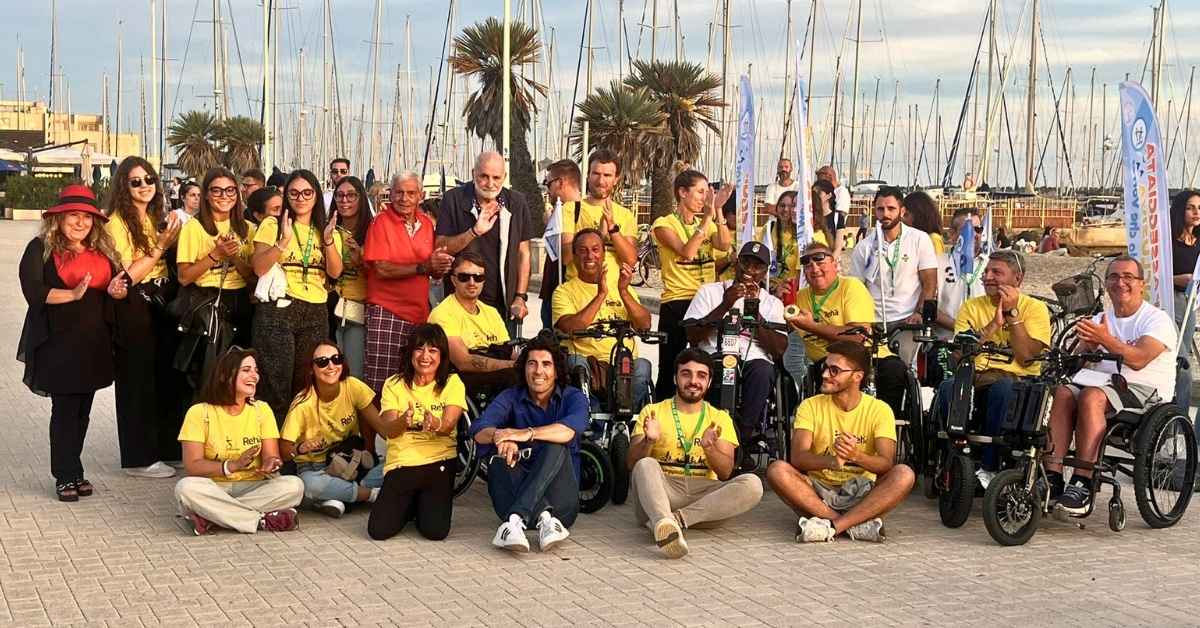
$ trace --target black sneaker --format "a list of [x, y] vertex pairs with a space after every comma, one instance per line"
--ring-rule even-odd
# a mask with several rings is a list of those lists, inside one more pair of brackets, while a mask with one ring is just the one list
[[1049, 472], [1046, 475], [1047, 482], [1043, 482], [1040, 478], [1038, 481], [1039, 490], [1046, 490], [1048, 483], [1049, 494], [1048, 499], [1051, 504], [1055, 503], [1062, 495], [1065, 489], [1065, 481], [1061, 473]]
[[1057, 499], [1057, 506], [1065, 512], [1069, 514], [1083, 516], [1088, 510], [1091, 499], [1090, 490], [1088, 486], [1074, 482], [1064, 488], [1062, 495]]

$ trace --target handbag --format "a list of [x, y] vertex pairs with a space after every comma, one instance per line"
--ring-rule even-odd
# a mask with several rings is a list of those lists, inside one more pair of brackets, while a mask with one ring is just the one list
[[352, 322], [361, 325], [365, 325], [365, 303], [344, 298], [339, 298], [334, 309], [334, 315], [345, 321]]

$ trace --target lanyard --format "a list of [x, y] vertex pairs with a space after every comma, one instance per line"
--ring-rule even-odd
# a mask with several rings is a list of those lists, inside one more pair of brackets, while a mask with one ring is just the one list
[[889, 267], [889, 276], [890, 282], [894, 290], [895, 282], [895, 272], [897, 264], [899, 260], [901, 247], [901, 238], [904, 232], [902, 232], [893, 243], [888, 245], [890, 260], [887, 254], [882, 257]]
[[[301, 257], [302, 261], [302, 282], [307, 284], [307, 278], [309, 263], [313, 249], [313, 237], [315, 229], [309, 224], [308, 237], [302, 251]], [[300, 238], [298, 232], [297, 226], [293, 223], [292, 227], [296, 242], [298, 243]]]
[[823, 306], [828, 300], [838, 289], [840, 281], [840, 276], [833, 283], [825, 294], [821, 298], [819, 302], [817, 301], [815, 291], [810, 292], [810, 301], [814, 322], [821, 322], [821, 310]]
[[674, 398], [672, 399], [671, 408], [675, 424], [677, 437], [684, 454], [684, 474], [690, 476], [691, 472], [690, 465], [691, 467], [690, 453], [697, 435], [702, 427], [705, 417], [707, 404], [702, 402], [701, 410], [695, 427], [692, 433], [691, 439], [685, 439], [681, 421]]
[[684, 240], [685, 245], [695, 234], [695, 230], [689, 228], [688, 223], [684, 221], [682, 214], [677, 212], [676, 217], [680, 224], [686, 236]]

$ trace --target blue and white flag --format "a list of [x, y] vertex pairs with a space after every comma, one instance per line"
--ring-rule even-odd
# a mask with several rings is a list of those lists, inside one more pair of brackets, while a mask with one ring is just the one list
[[973, 221], [969, 216], [963, 223], [954, 252], [954, 260], [957, 270], [957, 277], [967, 277], [974, 271], [975, 253], [975, 231]]
[[556, 200], [554, 208], [547, 222], [543, 238], [547, 257], [553, 262], [557, 262], [560, 258], [561, 250], [562, 220], [562, 204], [561, 199]]
[[[800, 184], [796, 197], [794, 222], [796, 231], [797, 250], [802, 252], [812, 241], [814, 227], [811, 223], [812, 212], [811, 203], [811, 195], [813, 170], [810, 166], [807, 137], [808, 115], [806, 104], [806, 86], [803, 81], [797, 79], [794, 91], [792, 107], [796, 114], [794, 122], [795, 136], [794, 145], [798, 154], [794, 161]], [[797, 78], [800, 74], [800, 55], [797, 55]], [[832, 250], [836, 250], [836, 242], [827, 243]], [[799, 42], [797, 42], [798, 49], [803, 49]]]
[[[985, 257], [989, 256], [996, 249], [996, 245], [993, 230], [992, 209], [990, 206], [985, 213], [981, 223], [980, 232], [980, 239], [981, 243], [980, 254]], [[969, 225], [972, 221], [968, 220]]]
[[1148, 272], [1145, 278], [1149, 301], [1173, 317], [1174, 304], [1169, 205], [1166, 176], [1166, 162], [1159, 124], [1148, 95], [1141, 85], [1135, 82], [1121, 82], [1119, 90], [1122, 134], [1122, 175], [1129, 255], [1140, 261]]
[[756, 135], [753, 91], [748, 77], [743, 75], [740, 80], [740, 99], [738, 117], [737, 144], [735, 167], [735, 195], [737, 206], [737, 223], [739, 227], [738, 246], [755, 240], [756, 209], [754, 192], [755, 172], [755, 145]]

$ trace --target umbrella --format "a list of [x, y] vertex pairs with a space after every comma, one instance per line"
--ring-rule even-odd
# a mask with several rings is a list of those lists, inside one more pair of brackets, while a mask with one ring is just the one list
[[89, 144], [84, 144], [81, 153], [80, 176], [84, 177], [85, 183], [90, 186], [95, 182], [92, 165], [92, 151]]
[[368, 170], [364, 184], [368, 189], [375, 182], [376, 176], [373, 168]]
[[116, 171], [118, 167], [117, 160], [113, 159], [110, 164], [109, 169], [109, 174], [110, 178], [114, 177]]
[[6, 160], [0, 160], [0, 173], [19, 173], [25, 169], [20, 163]]
[[92, 177], [93, 183], [101, 181], [103, 179], [102, 170], [100, 165], [96, 164], [92, 166]]

